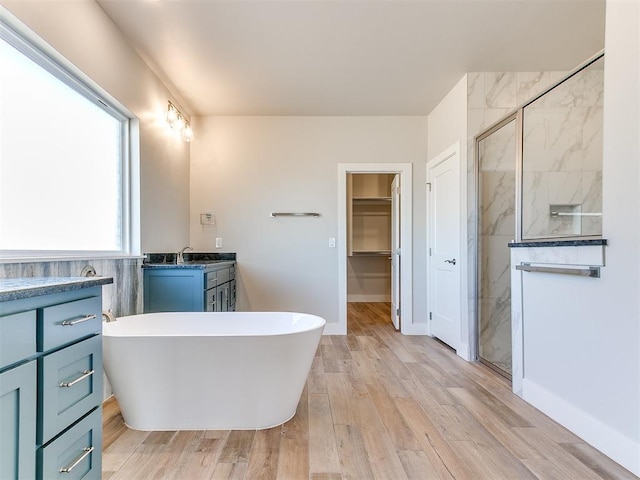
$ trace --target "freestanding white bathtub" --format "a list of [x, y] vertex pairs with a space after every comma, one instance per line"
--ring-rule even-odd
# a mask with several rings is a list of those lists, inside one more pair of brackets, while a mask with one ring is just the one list
[[144, 314], [117, 318], [114, 322], [103, 323], [104, 368], [118, 401], [125, 423], [131, 428], [141, 430], [202, 430], [265, 429], [284, 423], [295, 414], [325, 323], [325, 319], [313, 315], [294, 313], [231, 312], [227, 313], [176, 312]]

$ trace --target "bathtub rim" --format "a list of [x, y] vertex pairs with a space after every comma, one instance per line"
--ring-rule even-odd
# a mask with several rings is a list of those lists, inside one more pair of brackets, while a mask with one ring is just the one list
[[[116, 322], [102, 322], [102, 336], [114, 338], [147, 338], [156, 337], [160, 338], [169, 337], [198, 337], [202, 336], [221, 337], [272, 337], [301, 334], [317, 330], [323, 330], [327, 323], [326, 319], [318, 315], [300, 312], [286, 311], [261, 311], [257, 312], [159, 312], [145, 313], [116, 317]], [[275, 314], [298, 315], [309, 317], [319, 321], [306, 328], [289, 331], [265, 332], [258, 333], [249, 331], [245, 332], [220, 333], [212, 332], [204, 333], [200, 332], [190, 333], [182, 333], [178, 332], [166, 333], [141, 333], [109, 332], [107, 331], [118, 329], [117, 321], [121, 321], [126, 322], [126, 319], [135, 318], [149, 317], [158, 315], [162, 316], [179, 315], [198, 316], [211, 315], [231, 315], [229, 316], [248, 314], [254, 316], [262, 314]]]

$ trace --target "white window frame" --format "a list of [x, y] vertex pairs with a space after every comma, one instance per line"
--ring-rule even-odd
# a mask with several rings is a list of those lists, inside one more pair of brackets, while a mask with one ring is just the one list
[[88, 250], [77, 251], [71, 250], [0, 250], [0, 263], [9, 263], [25, 261], [74, 260], [93, 258], [127, 258], [140, 256], [139, 202], [139, 123], [135, 116], [88, 77], [14, 17], [9, 15], [0, 19], [0, 38], [15, 48], [39, 66], [79, 94], [117, 119], [121, 123], [120, 182], [121, 200], [120, 251]]

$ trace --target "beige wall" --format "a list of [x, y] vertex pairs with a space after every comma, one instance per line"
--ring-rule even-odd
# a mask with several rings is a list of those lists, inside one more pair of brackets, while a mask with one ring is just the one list
[[[426, 117], [207, 117], [194, 119], [195, 129], [191, 152], [191, 245], [198, 250], [213, 250], [216, 237], [222, 237], [224, 250], [238, 253], [238, 307], [242, 310], [288, 310], [309, 312], [323, 316], [329, 322], [338, 323], [338, 248], [328, 248], [328, 238], [338, 236], [338, 163], [413, 163], [414, 193], [413, 239], [414, 243], [414, 322], [425, 322], [425, 261], [424, 194], [427, 126]], [[320, 212], [320, 218], [269, 218], [269, 212]], [[199, 214], [210, 211], [216, 214], [217, 224], [212, 227], [199, 225]]]
[[165, 86], [126, 42], [120, 32], [94, 1], [83, 1], [0, 0], [0, 4], [32, 30], [76, 68], [139, 119], [140, 129], [140, 214], [142, 251], [174, 251], [188, 244], [189, 236], [189, 145], [168, 135], [164, 122], [167, 100], [177, 101]]

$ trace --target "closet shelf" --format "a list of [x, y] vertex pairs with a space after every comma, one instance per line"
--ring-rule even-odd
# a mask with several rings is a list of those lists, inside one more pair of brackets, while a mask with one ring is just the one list
[[353, 197], [352, 199], [354, 204], [361, 203], [365, 204], [378, 203], [383, 203], [383, 204], [392, 202], [391, 201], [391, 197]]
[[391, 250], [353, 250], [352, 253], [353, 256], [390, 256], [391, 254]]

